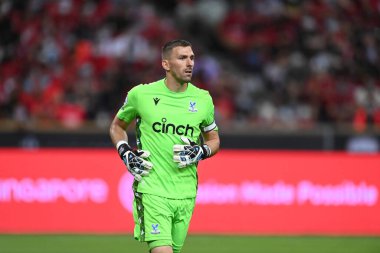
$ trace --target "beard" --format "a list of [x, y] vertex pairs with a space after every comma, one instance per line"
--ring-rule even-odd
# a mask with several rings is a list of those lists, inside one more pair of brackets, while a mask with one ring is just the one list
[[192, 77], [192, 72], [191, 74], [185, 73], [184, 73], [180, 75], [176, 74], [177, 73], [172, 73], [173, 76], [177, 82], [181, 84], [186, 83], [191, 81]]

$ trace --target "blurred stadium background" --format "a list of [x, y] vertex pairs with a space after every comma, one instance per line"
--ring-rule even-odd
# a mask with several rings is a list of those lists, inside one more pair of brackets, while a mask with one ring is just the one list
[[[217, 122], [220, 128], [223, 152], [203, 165], [200, 172], [200, 194], [199, 204], [184, 252], [380, 252], [380, 203], [379, 199], [380, 175], [380, 0], [235, 0], [170, 0], [164, 1], [112, 0], [0, 0], [0, 252], [146, 252], [146, 246], [133, 242], [131, 217], [119, 193], [125, 174], [108, 138], [108, 126], [129, 89], [138, 83], [147, 83], [163, 76], [160, 61], [160, 51], [163, 43], [174, 38], [183, 38], [192, 42], [196, 56], [194, 83], [209, 90], [214, 99]], [[243, 175], [229, 174], [228, 162], [232, 162]], [[235, 220], [242, 215], [249, 218]], [[243, 192], [245, 197], [236, 197]]]

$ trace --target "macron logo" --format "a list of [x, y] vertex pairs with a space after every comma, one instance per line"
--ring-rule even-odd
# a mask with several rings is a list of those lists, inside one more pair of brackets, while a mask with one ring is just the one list
[[160, 99], [156, 97], [157, 98], [153, 98], [153, 99], [156, 106], [160, 100]]

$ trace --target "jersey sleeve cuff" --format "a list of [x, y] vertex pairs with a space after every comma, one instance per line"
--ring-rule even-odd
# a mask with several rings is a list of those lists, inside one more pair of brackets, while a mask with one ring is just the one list
[[210, 125], [207, 126], [202, 128], [203, 133], [204, 132], [208, 132], [216, 128], [217, 126], [214, 120]]

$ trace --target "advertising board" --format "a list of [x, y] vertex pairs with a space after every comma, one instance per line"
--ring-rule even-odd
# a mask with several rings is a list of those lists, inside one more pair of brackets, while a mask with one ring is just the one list
[[[380, 235], [380, 155], [351, 154], [340, 152], [264, 151], [241, 150], [223, 150], [212, 158], [201, 162], [199, 168], [199, 181], [197, 202], [189, 233], [238, 234], [326, 234], [349, 235]], [[95, 233], [133, 233], [133, 223], [131, 208], [133, 197], [131, 186], [133, 178], [129, 175], [114, 149], [39, 149], [35, 150], [1, 149], [0, 154], [0, 233], [60, 233], [64, 232]]]

